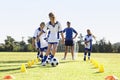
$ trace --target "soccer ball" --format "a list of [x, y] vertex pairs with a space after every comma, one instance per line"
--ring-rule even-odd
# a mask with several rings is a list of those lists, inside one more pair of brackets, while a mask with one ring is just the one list
[[51, 63], [50, 61], [52, 67], [56, 67], [59, 63], [59, 60], [58, 59], [54, 57], [54, 58], [51, 59]]
[[50, 63], [50, 59], [51, 59], [49, 55], [46, 61], [47, 65], [48, 64]]

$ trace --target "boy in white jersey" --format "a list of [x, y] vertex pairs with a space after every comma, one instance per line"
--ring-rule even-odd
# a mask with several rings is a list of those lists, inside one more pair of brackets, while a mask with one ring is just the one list
[[49, 13], [49, 18], [50, 20], [43, 29], [43, 32], [40, 33], [38, 37], [42, 36], [40, 35], [42, 34], [48, 29], [49, 30], [48, 35], [48, 48], [46, 52], [46, 54], [43, 59], [42, 66], [45, 66], [46, 65], [46, 61], [52, 47], [52, 55], [50, 56], [51, 58], [52, 59], [55, 55], [57, 49], [57, 45], [59, 41], [59, 33], [61, 33], [62, 40], [64, 43], [64, 37], [62, 31], [61, 24], [57, 21], [55, 21], [55, 17], [53, 13]]
[[46, 32], [42, 34], [39, 38], [37, 38], [39, 33], [42, 31], [45, 26], [45, 23], [43, 22], [41, 22], [40, 27], [37, 29], [36, 30], [34, 34], [32, 42], [32, 46], [37, 48], [38, 52], [37, 57], [39, 58], [43, 58], [43, 52], [47, 52], [46, 51], [48, 47], [48, 42], [46, 41], [47, 37], [47, 33]]
[[85, 39], [85, 46], [84, 57], [84, 61], [86, 61], [86, 56], [88, 52], [88, 60], [90, 60], [90, 57], [92, 49], [92, 38], [96, 39], [95, 38], [94, 34], [93, 36], [90, 30], [88, 28], [87, 30], [87, 36], [86, 34], [84, 41]]

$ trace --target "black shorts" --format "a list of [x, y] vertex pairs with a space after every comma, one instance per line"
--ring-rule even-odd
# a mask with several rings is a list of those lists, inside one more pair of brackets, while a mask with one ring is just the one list
[[65, 46], [73, 46], [74, 45], [73, 40], [65, 40]]

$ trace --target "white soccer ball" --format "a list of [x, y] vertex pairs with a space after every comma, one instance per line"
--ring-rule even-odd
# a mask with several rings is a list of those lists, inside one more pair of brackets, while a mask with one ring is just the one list
[[58, 59], [54, 57], [54, 58], [51, 59], [51, 63], [50, 61], [52, 67], [56, 67], [59, 63], [59, 60]]
[[49, 55], [46, 61], [47, 65], [48, 64], [50, 63], [50, 59], [51, 59]]

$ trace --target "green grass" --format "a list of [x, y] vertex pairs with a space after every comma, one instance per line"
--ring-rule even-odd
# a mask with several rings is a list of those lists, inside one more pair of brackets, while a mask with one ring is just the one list
[[67, 57], [67, 60], [61, 60], [62, 56], [63, 58], [63, 53], [57, 53], [56, 56], [59, 59], [60, 63], [57, 67], [51, 67], [51, 65], [43, 66], [45, 67], [41, 66], [40, 67], [40, 63], [32, 65], [32, 67], [31, 68], [27, 68], [27, 72], [21, 72], [20, 69], [22, 63], [28, 64], [27, 63], [27, 62], [36, 58], [36, 53], [26, 52], [0, 52], [0, 80], [4, 77], [4, 76], [9, 74], [14, 76], [16, 79], [14, 80], [104, 80], [105, 76], [110, 75], [114, 75], [118, 77], [120, 80], [120, 54], [116, 54], [116, 53], [109, 54], [105, 53], [106, 54], [100, 53], [94, 53], [92, 54], [92, 58], [96, 60], [100, 63], [104, 65], [104, 67], [105, 71], [103, 73], [99, 73], [98, 70], [99, 69], [94, 68], [94, 66], [88, 61], [84, 62], [83, 59], [83, 53], [79, 53], [79, 54], [76, 60], [71, 60], [71, 54], [69, 53]]

